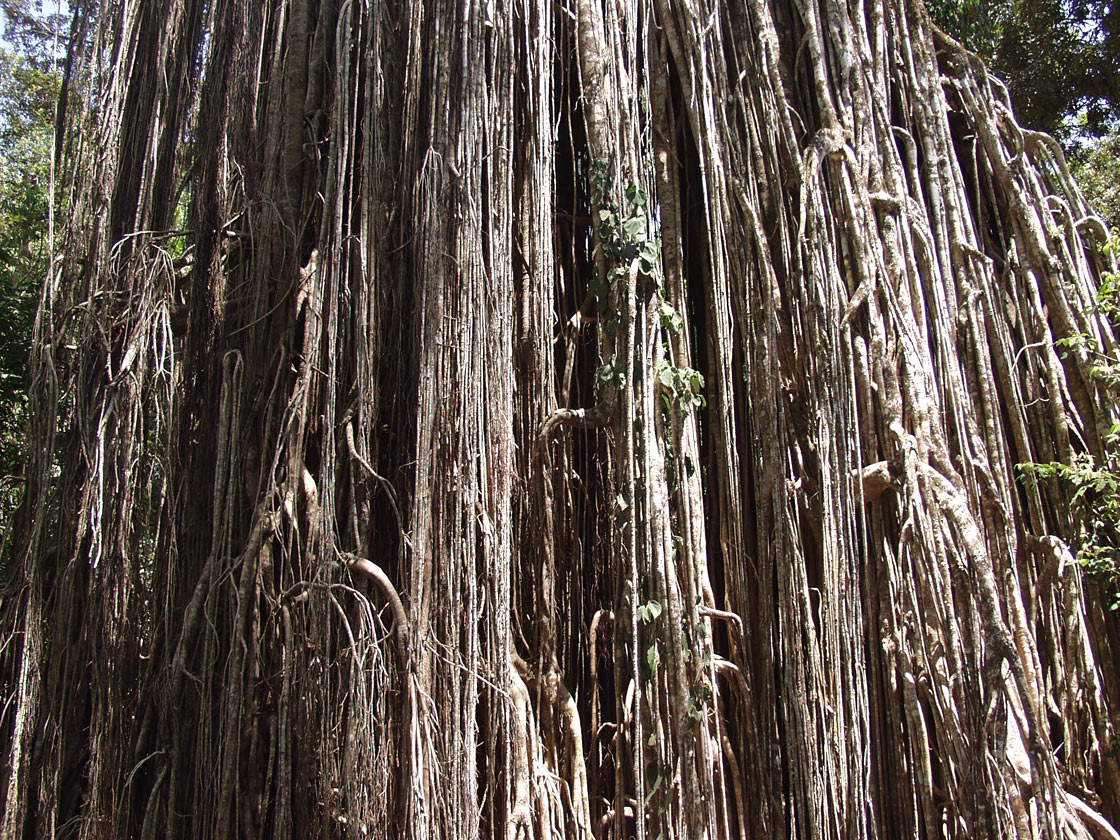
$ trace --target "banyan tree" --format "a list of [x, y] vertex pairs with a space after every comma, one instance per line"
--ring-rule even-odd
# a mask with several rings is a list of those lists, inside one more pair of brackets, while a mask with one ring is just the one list
[[258, 0], [109, 0], [76, 4], [57, 133], [59, 215], [34, 334], [24, 493], [5, 553], [0, 658], [3, 838], [814, 838], [1115, 837], [1120, 808], [1118, 630], [1099, 585], [1072, 560], [1078, 525], [1058, 482], [1019, 482], [1019, 465], [1101, 455], [1115, 415], [1082, 353], [1055, 343], [1085, 333], [1111, 355], [1116, 339], [1091, 307], [1107, 264], [1103, 229], [1072, 182], [1058, 145], [1016, 123], [1004, 86], [971, 54], [932, 25], [920, 0]]

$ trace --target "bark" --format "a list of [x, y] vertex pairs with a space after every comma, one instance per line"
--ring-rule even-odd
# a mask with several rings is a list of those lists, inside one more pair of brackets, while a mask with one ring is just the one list
[[1116, 624], [1066, 548], [1075, 530], [1060, 488], [1018, 484], [1015, 464], [1099, 452], [1115, 414], [1079, 356], [1059, 357], [1053, 342], [1086, 331], [1111, 353], [1116, 340], [1089, 308], [1104, 269], [1099, 230], [1053, 141], [1017, 126], [1001, 83], [931, 23], [919, 1], [545, 1], [125, 0], [102, 4], [72, 51], [64, 140], [70, 215], [36, 321], [26, 486], [5, 565], [0, 660], [3, 836], [668, 838], [1113, 837], [1120, 814], [1120, 770], [1115, 759]]

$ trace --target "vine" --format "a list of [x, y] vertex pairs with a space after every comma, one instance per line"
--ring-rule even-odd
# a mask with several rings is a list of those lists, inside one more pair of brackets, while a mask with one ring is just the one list
[[[588, 290], [595, 296], [601, 329], [612, 338], [618, 335], [623, 315], [617, 304], [619, 290], [633, 272], [639, 284], [638, 291], [647, 302], [655, 296], [660, 326], [672, 335], [679, 335], [684, 328], [684, 317], [666, 298], [661, 263], [662, 240], [654, 233], [655, 225], [648, 211], [648, 196], [638, 184], [630, 183], [625, 190], [625, 209], [613, 199], [613, 183], [604, 161], [593, 161], [590, 179], [593, 205], [598, 207], [599, 249], [608, 265], [605, 276], [596, 276]], [[663, 344], [662, 360], [657, 365], [655, 375], [661, 387], [664, 406], [668, 410], [675, 402], [684, 415], [707, 404], [703, 395], [704, 377], [697, 371], [687, 366], [677, 366], [664, 359], [666, 349]], [[625, 386], [624, 361], [612, 352], [598, 370], [598, 381], [601, 391]]]
[[[1120, 611], [1120, 422], [1113, 422], [1103, 438], [1103, 450], [1099, 461], [1087, 452], [1074, 453], [1069, 462], [1025, 463], [1018, 465], [1021, 480], [1030, 485], [1046, 480], [1055, 479], [1070, 491], [1071, 512], [1079, 531], [1076, 559], [1084, 569], [1103, 583], [1110, 611]], [[1064, 355], [1078, 354], [1090, 360], [1089, 375], [1101, 390], [1104, 399], [1115, 405], [1120, 401], [1120, 360], [1104, 352], [1095, 338], [1086, 332], [1054, 342]], [[1104, 273], [1092, 312], [1099, 315], [1114, 328], [1120, 327], [1120, 271]], [[1120, 248], [1120, 240], [1114, 236], [1105, 247], [1106, 254], [1113, 259]]]
[[[681, 452], [684, 419], [706, 405], [703, 375], [674, 358], [671, 338], [683, 334], [685, 317], [668, 298], [663, 267], [659, 222], [642, 187], [634, 182], [617, 192], [604, 162], [593, 162], [589, 179], [597, 229], [597, 272], [588, 290], [595, 296], [604, 358], [597, 377], [602, 402], [629, 385], [626, 375], [631, 368], [621, 348], [628, 331], [636, 329], [654, 340], [652, 356], [647, 343], [633, 369], [634, 380], [646, 379], [653, 389], [655, 417], [634, 417], [634, 434], [654, 433], [663, 457], [666, 489], [671, 498], [680, 491], [680, 459], [683, 455], [686, 475], [696, 472], [692, 460]], [[673, 782], [675, 768], [664, 762], [665, 737], [680, 739], [705, 728], [714, 709], [714, 688], [706, 673], [713, 662], [710, 634], [702, 622], [693, 629], [686, 610], [673, 610], [671, 593], [652, 594], [653, 577], [643, 575], [639, 585], [642, 595], [634, 611], [631, 645], [637, 645], [635, 665], [653, 685], [662, 687], [670, 704], [664, 708], [674, 719], [667, 729], [656, 724], [640, 739], [645, 790], [638, 795], [650, 819], [660, 818], [679, 805], [680, 781]], [[644, 494], [637, 491], [634, 499], [623, 490], [614, 499], [615, 525], [620, 530], [633, 526], [635, 504]], [[642, 323], [628, 325], [624, 301], [637, 297]], [[684, 537], [670, 532], [674, 560], [671, 569], [683, 561]], [[690, 673], [683, 693], [669, 691], [665, 683], [674, 681], [673, 672]], [[638, 476], [635, 491], [652, 477]], [[646, 756], [646, 747], [656, 751]]]

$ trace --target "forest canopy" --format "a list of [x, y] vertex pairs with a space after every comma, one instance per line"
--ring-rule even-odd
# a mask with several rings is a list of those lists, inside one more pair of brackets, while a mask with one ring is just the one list
[[1120, 117], [1120, 6], [1106, 0], [930, 0], [930, 13], [936, 22], [990, 62], [992, 70], [1007, 83], [1021, 123], [1065, 137], [1080, 131], [1096, 137], [1115, 131]]
[[19, 4], [10, 2], [0, 7], [3, 18], [4, 45], [0, 47], [0, 475], [12, 476], [18, 473], [27, 385], [27, 356], [33, 314], [47, 269], [50, 165], [58, 79], [52, 55], [55, 43], [53, 27], [62, 25], [62, 19], [45, 19], [30, 13]]

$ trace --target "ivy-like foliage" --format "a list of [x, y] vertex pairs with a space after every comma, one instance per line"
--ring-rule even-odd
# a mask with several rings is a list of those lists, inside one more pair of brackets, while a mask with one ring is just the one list
[[[632, 183], [625, 190], [625, 209], [613, 199], [613, 184], [605, 162], [594, 161], [590, 179], [593, 203], [598, 209], [599, 248], [608, 265], [605, 277], [595, 277], [590, 290], [596, 297], [601, 328], [610, 336], [617, 335], [622, 315], [617, 303], [618, 294], [635, 268], [639, 294], [647, 301], [655, 295], [660, 325], [668, 334], [679, 335], [684, 327], [684, 318], [666, 298], [661, 258], [661, 242], [648, 211], [648, 196], [639, 185]], [[662, 396], [667, 412], [675, 402], [684, 414], [707, 404], [703, 395], [704, 377], [691, 367], [679, 367], [663, 359], [654, 373], [663, 390]], [[624, 387], [624, 361], [615, 353], [599, 368], [598, 381], [601, 390]]]
[[[1049, 479], [1060, 481], [1070, 492], [1071, 513], [1078, 524], [1080, 533], [1077, 549], [1077, 559], [1086, 570], [1098, 578], [1104, 586], [1111, 610], [1120, 611], [1120, 422], [1112, 424], [1105, 437], [1103, 453], [1099, 461], [1087, 453], [1075, 453], [1069, 463], [1054, 462], [1019, 464], [1021, 479], [1030, 484]], [[1120, 361], [1102, 352], [1094, 338], [1086, 333], [1056, 342], [1063, 353], [1083, 354], [1091, 359], [1090, 374], [1108, 400], [1120, 401]], [[1120, 327], [1120, 272], [1104, 274], [1094, 310], [1114, 327]], [[1120, 240], [1114, 239], [1107, 247], [1113, 254], [1120, 246]]]

